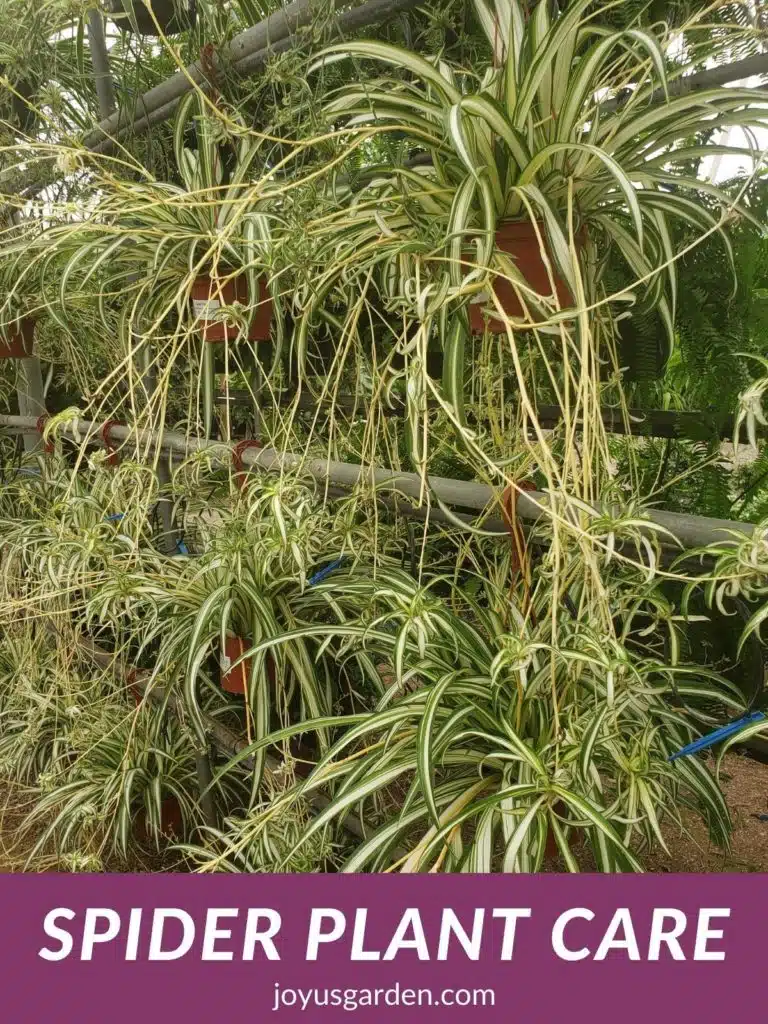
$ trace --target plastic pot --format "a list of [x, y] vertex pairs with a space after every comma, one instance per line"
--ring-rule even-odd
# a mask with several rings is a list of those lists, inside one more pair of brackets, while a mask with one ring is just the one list
[[[560, 852], [555, 835], [551, 828], [548, 828], [545, 849], [545, 859], [549, 860], [559, 855]], [[565, 815], [566, 811], [566, 807], [562, 802], [558, 801], [554, 806], [554, 813], [561, 817]]]
[[[13, 122], [24, 134], [29, 133], [34, 127], [37, 122], [37, 114], [29, 105], [37, 90], [37, 84], [33, 79], [19, 78], [12, 82], [14, 90], [9, 99], [12, 114]], [[7, 67], [4, 63], [0, 63], [0, 76], [7, 76]]]
[[112, 21], [122, 30], [132, 32], [137, 28], [140, 35], [158, 36], [158, 24], [164, 35], [173, 35], [193, 27], [196, 20], [196, 4], [187, 0], [152, 0], [152, 8], [154, 19], [144, 0], [107, 0], [107, 10]]
[[[246, 693], [246, 687], [250, 679], [252, 659], [246, 658], [238, 664], [234, 664], [252, 645], [250, 640], [238, 636], [230, 635], [225, 638], [221, 661], [221, 688], [228, 693], [242, 695]], [[267, 673], [271, 683], [275, 682], [275, 666], [272, 657], [268, 656], [266, 660]]]
[[[503, 222], [499, 225], [495, 237], [496, 248], [511, 257], [522, 275], [533, 290], [544, 296], [550, 295], [552, 290], [549, 275], [541, 253], [536, 228], [541, 232], [542, 240], [546, 245], [546, 232], [543, 224], [527, 220]], [[492, 287], [506, 316], [519, 319], [525, 317], [525, 312], [511, 282], [498, 274], [493, 280]], [[486, 326], [486, 318], [483, 311], [490, 302], [490, 298], [486, 292], [468, 306], [470, 326], [473, 333], [483, 333]], [[573, 298], [567, 286], [558, 273], [554, 259], [550, 257], [552, 273], [560, 306], [566, 307], [573, 304]], [[506, 328], [501, 321], [491, 317], [487, 321], [488, 329], [493, 333], [503, 333]]]
[[[198, 277], [192, 286], [191, 297], [194, 316], [202, 329], [203, 341], [210, 343], [217, 343], [230, 339], [234, 341], [238, 334], [237, 328], [222, 321], [218, 321], [213, 318], [222, 305], [231, 305], [237, 302], [245, 306], [250, 305], [247, 277], [241, 275], [226, 282], [216, 284], [207, 276]], [[259, 301], [252, 313], [252, 319], [247, 332], [248, 341], [268, 341], [270, 337], [273, 303], [268, 291], [266, 280], [262, 277], [259, 281]]]
[[[165, 836], [180, 839], [183, 834], [183, 825], [180, 805], [175, 795], [169, 794], [162, 799], [161, 806], [161, 831]], [[146, 814], [143, 806], [136, 816], [134, 826], [135, 834], [140, 841], [149, 842], [152, 838], [147, 827]]]
[[0, 359], [21, 358], [31, 357], [33, 353], [33, 339], [36, 320], [30, 317], [24, 317], [19, 321], [17, 326], [8, 334], [6, 339], [0, 338]]

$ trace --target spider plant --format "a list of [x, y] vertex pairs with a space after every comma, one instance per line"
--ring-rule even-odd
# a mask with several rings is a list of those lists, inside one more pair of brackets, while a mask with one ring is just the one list
[[[559, 274], [579, 307], [598, 303], [600, 276], [614, 250], [627, 264], [635, 281], [621, 298], [641, 293], [645, 307], [657, 307], [673, 345], [676, 278], [669, 224], [676, 219], [690, 224], [702, 235], [722, 230], [725, 214], [751, 215], [725, 193], [691, 175], [690, 165], [709, 153], [746, 153], [755, 157], [757, 148], [701, 144], [700, 134], [735, 124], [748, 132], [765, 122], [765, 105], [751, 90], [718, 88], [691, 95], [672, 95], [669, 88], [690, 69], [683, 63], [667, 71], [668, 38], [635, 28], [609, 30], [599, 26], [594, 3], [578, 0], [553, 19], [549, 4], [541, 1], [531, 12], [518, 0], [475, 0], [474, 9], [491, 51], [488, 61], [469, 70], [376, 41], [344, 42], [326, 48], [318, 63], [349, 57], [391, 66], [392, 74], [344, 86], [325, 104], [326, 117], [350, 131], [379, 127], [405, 137], [428, 158], [428, 166], [378, 168], [379, 210], [361, 202], [359, 228], [362, 244], [371, 237], [374, 216], [387, 247], [400, 246], [400, 273], [392, 259], [386, 264], [400, 294], [407, 283], [421, 309], [452, 308], [492, 290], [494, 280], [511, 282], [522, 305], [541, 326], [564, 319], [552, 297]], [[539, 295], [526, 279], [526, 270], [494, 244], [499, 225], [519, 220], [535, 222], [540, 251], [548, 272], [548, 287]], [[455, 326], [443, 332], [445, 395], [457, 410], [462, 407], [465, 330]], [[708, 211], [697, 197], [706, 192], [723, 206], [720, 217]], [[493, 318], [509, 323], [497, 298], [492, 297]], [[430, 245], [436, 220], [442, 227], [442, 246]], [[582, 282], [576, 280], [574, 259], [583, 265]], [[429, 274], [430, 263], [445, 269]]]
[[8, 80], [0, 93], [0, 122], [7, 121], [15, 136], [18, 132], [32, 139], [42, 130], [46, 135], [57, 122], [72, 127], [85, 127], [89, 113], [97, 113], [96, 95], [85, 59], [86, 50], [84, 43], [87, 3], [66, 0], [3, 0], [0, 30], [0, 75]]
[[[72, 692], [79, 688], [86, 690], [86, 684], [66, 668], [61, 657], [52, 644], [42, 644], [33, 622], [6, 624], [0, 648], [0, 766], [2, 777], [26, 785], [34, 785], [40, 775], [51, 769], [67, 751], [67, 728], [71, 721]], [[98, 692], [97, 686], [91, 692]]]
[[106, 466], [74, 473], [61, 454], [52, 453], [37, 461], [32, 472], [21, 471], [6, 489], [0, 514], [3, 525], [2, 556], [4, 568], [3, 592], [11, 604], [23, 595], [29, 613], [44, 614], [63, 604], [73, 609], [82, 608], [107, 580], [127, 578], [146, 561], [157, 565], [147, 513], [156, 491], [155, 479], [150, 468], [125, 461], [114, 471]]
[[70, 730], [68, 754], [39, 779], [40, 796], [24, 825], [40, 834], [29, 856], [30, 861], [54, 839], [59, 855], [70, 852], [112, 852], [124, 860], [143, 841], [136, 829], [137, 823], [157, 850], [169, 833], [167, 801], [172, 798], [182, 834], [191, 834], [200, 815], [196, 807], [196, 779], [192, 751], [186, 731], [168, 716], [146, 709], [136, 717], [131, 715], [124, 702], [104, 701], [94, 708], [78, 707]]
[[[72, 223], [58, 223], [46, 230], [37, 243], [38, 280], [46, 295], [55, 290], [58, 315], [65, 320], [73, 294], [96, 305], [105, 330], [115, 331], [114, 309], [117, 313], [123, 358], [103, 386], [127, 377], [134, 417], [144, 414], [136, 398], [152, 399], [154, 410], [164, 409], [172, 368], [185, 355], [198, 367], [194, 390], [195, 404], [201, 396], [206, 434], [210, 434], [213, 411], [215, 371], [213, 346], [195, 343], [209, 319], [227, 323], [230, 344], [225, 345], [225, 366], [231, 360], [243, 364], [248, 327], [261, 305], [269, 301], [260, 291], [260, 283], [270, 272], [275, 243], [272, 232], [277, 218], [265, 200], [263, 182], [250, 180], [262, 148], [261, 139], [252, 137], [240, 115], [221, 112], [195, 91], [181, 103], [174, 132], [174, 150], [180, 185], [155, 179], [150, 170], [130, 164], [131, 176], [116, 178], [108, 168], [94, 178], [88, 215]], [[192, 314], [191, 293], [201, 275], [210, 279], [208, 306], [217, 305], [218, 311], [203, 313], [203, 320]], [[153, 373], [158, 388], [152, 397], [146, 394], [146, 373]], [[230, 299], [233, 283], [242, 281], [247, 284]]]
[[[237, 498], [218, 501], [207, 494], [205, 519], [187, 504], [187, 523], [196, 518], [195, 538], [189, 542], [199, 553], [194, 557], [176, 559], [174, 576], [135, 578], [131, 602], [135, 637], [152, 658], [152, 684], [158, 680], [180, 687], [199, 740], [204, 743], [206, 728], [201, 716], [201, 702], [216, 676], [215, 659], [221, 657], [229, 634], [248, 641], [232, 669], [244, 661], [247, 667], [244, 707], [248, 735], [264, 736], [278, 723], [328, 715], [341, 695], [342, 678], [319, 646], [301, 637], [252, 656], [249, 648], [296, 627], [296, 603], [301, 601], [304, 615], [311, 606], [319, 623], [333, 617], [333, 604], [322, 598], [302, 597], [318, 570], [349, 552], [356, 539], [342, 516], [334, 515], [300, 479], [255, 476]], [[125, 592], [118, 579], [103, 582], [91, 605], [105, 623], [110, 621]], [[253, 779], [254, 792], [258, 789], [264, 762], [262, 758]]]
[[[222, 828], [205, 830], [196, 844], [187, 844], [181, 848], [203, 872], [252, 873], [285, 870], [292, 872], [315, 872], [334, 868], [339, 864], [338, 847], [327, 834], [316, 832], [312, 841], [300, 845], [300, 840], [310, 823], [312, 816], [311, 808], [300, 800], [288, 805], [277, 826], [273, 815], [266, 814], [270, 806], [275, 804], [296, 779], [289, 760], [266, 775], [263, 798], [245, 817], [232, 817], [226, 820]], [[243, 843], [243, 835], [249, 835], [248, 843]], [[291, 855], [298, 846], [296, 855]]]
[[[353, 807], [371, 828], [364, 840], [347, 858], [343, 870], [462, 871], [537, 871], [543, 866], [550, 836], [568, 871], [593, 862], [602, 871], [639, 870], [638, 850], [653, 840], [664, 844], [663, 823], [677, 817], [680, 802], [692, 803], [705, 818], [716, 841], [727, 844], [731, 824], [723, 798], [704, 763], [691, 758], [670, 764], [666, 758], [712, 719], [692, 710], [699, 699], [730, 709], [742, 707], [738, 692], [724, 681], [693, 668], [672, 668], [656, 657], [639, 656], [618, 638], [610, 643], [584, 618], [559, 620], [554, 630], [544, 602], [527, 615], [492, 584], [480, 580], [480, 597], [464, 597], [462, 613], [455, 613], [438, 597], [439, 578], [418, 584], [395, 569], [379, 572], [373, 581], [358, 574], [344, 584], [365, 610], [338, 629], [343, 651], [361, 648], [392, 663], [394, 680], [373, 711], [345, 717], [329, 717], [284, 729], [253, 744], [241, 757], [309, 729], [333, 730], [335, 739], [307, 776], [246, 823], [239, 839], [229, 835], [222, 855], [233, 865], [268, 834], [269, 822], [319, 791], [329, 794], [328, 806], [309, 822], [285, 860], [338, 825]], [[269, 641], [290, 642], [306, 628]], [[681, 698], [692, 702], [687, 713], [674, 708]]]
[[[2, 231], [3, 251], [0, 261], [0, 286], [3, 298], [0, 307], [0, 337], [5, 342], [11, 344], [22, 336], [29, 337], [29, 342], [37, 319], [45, 309], [40, 300], [39, 289], [30, 274], [31, 267], [24, 257], [29, 248], [31, 234], [39, 231], [37, 225], [22, 221], [8, 226]], [[28, 350], [31, 354], [31, 343]]]
[[168, 804], [173, 801], [177, 828], [191, 836], [196, 815], [194, 805], [195, 781], [191, 749], [186, 731], [166, 720], [163, 712], [145, 705], [135, 719], [122, 682], [109, 671], [95, 671], [78, 657], [78, 632], [62, 617], [52, 635], [39, 620], [28, 618], [15, 625], [7, 623], [0, 648], [0, 761], [4, 778], [29, 787], [38, 796], [21, 830], [30, 829], [37, 839], [30, 855], [32, 860], [55, 839], [56, 856], [61, 859], [70, 854], [93, 854], [109, 847], [125, 860], [130, 850], [142, 844], [141, 830], [157, 847], [169, 823]]

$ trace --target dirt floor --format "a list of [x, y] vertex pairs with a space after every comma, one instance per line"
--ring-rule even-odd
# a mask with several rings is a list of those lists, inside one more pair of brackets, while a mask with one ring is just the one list
[[[671, 854], [658, 850], [644, 856], [643, 860], [649, 872], [768, 872], [768, 820], [759, 820], [760, 815], [768, 816], [768, 766], [738, 754], [728, 754], [724, 761], [721, 775], [735, 827], [731, 852], [726, 854], [712, 847], [703, 824], [692, 814], [684, 812], [685, 832], [680, 832], [669, 827], [664, 831]], [[23, 793], [0, 785], [0, 873], [24, 871], [27, 857], [34, 846], [36, 836], [20, 831], [28, 799]], [[146, 861], [131, 866], [134, 871], [167, 871], [175, 867], [159, 858], [148, 857]], [[36, 861], [35, 871], [68, 870], [50, 854]], [[107, 862], [103, 867], [108, 871], [111, 866]]]

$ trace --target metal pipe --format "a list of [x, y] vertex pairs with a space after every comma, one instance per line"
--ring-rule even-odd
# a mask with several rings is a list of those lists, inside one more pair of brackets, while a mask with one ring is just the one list
[[[362, 4], [342, 14], [328, 28], [328, 38], [344, 35], [386, 20], [391, 16], [423, 5], [427, 0], [367, 0]], [[289, 49], [296, 44], [294, 39], [286, 38], [275, 45], [271, 45], [244, 57], [235, 64], [235, 69], [239, 75], [247, 76], [261, 70], [268, 59], [275, 53]]]
[[[670, 96], [684, 95], [722, 86], [732, 82], [756, 76], [768, 74], [768, 53], [760, 53], [736, 62], [709, 69], [690, 75], [679, 77], [669, 84], [668, 91]], [[645, 102], [649, 105], [665, 101], [664, 89], [656, 89]], [[609, 111], [617, 109], [621, 104], [623, 98], [617, 97], [607, 101], [600, 105], [603, 110]]]
[[115, 110], [116, 105], [105, 38], [103, 17], [101, 11], [93, 7], [88, 13], [88, 30], [89, 46], [93, 68], [101, 119], [109, 118]]
[[[126, 119], [124, 110], [102, 122], [84, 141], [86, 148], [95, 153], [106, 154], [115, 150], [121, 138], [129, 132], [134, 137], [145, 132], [153, 125], [164, 122], [172, 117], [181, 99], [196, 86], [207, 90], [208, 84], [199, 60], [141, 96], [138, 101], [142, 112], [138, 117]], [[296, 33], [311, 23], [316, 7], [308, 0], [297, 0], [264, 21], [234, 38], [225, 50], [230, 60], [212, 59], [213, 71], [221, 64], [245, 77], [261, 70], [269, 59], [296, 46]], [[367, 0], [362, 5], [340, 15], [329, 29], [329, 35], [336, 36], [375, 24], [394, 14], [422, 5], [426, 0]], [[334, 0], [336, 7], [341, 6], [344, 0]]]
[[208, 827], [215, 828], [218, 822], [214, 797], [212, 788], [213, 774], [209, 750], [195, 750], [195, 761], [198, 784], [200, 804], [203, 815], [204, 822]]
[[[360, 484], [405, 495], [425, 504], [429, 496], [419, 474], [321, 459], [315, 459], [267, 448], [261, 449], [248, 448], [241, 453], [242, 464], [257, 466], [267, 471], [301, 470], [322, 483], [352, 488]], [[650, 509], [646, 514], [651, 522], [669, 531], [684, 548], [694, 548], [727, 540], [732, 533], [750, 536], [756, 528], [753, 524]], [[109, 431], [114, 438], [156, 448], [166, 448], [186, 455], [204, 451], [224, 461], [231, 458], [235, 445], [189, 438], [183, 434], [167, 431], [158, 436], [156, 431], [114, 425]], [[486, 484], [432, 476], [428, 480], [429, 492], [446, 505], [481, 511], [491, 508], [498, 503], [499, 494]], [[517, 502], [517, 513], [521, 518], [534, 521], [547, 513], [550, 496], [541, 492], [520, 492]], [[31, 427], [36, 424], [29, 418], [11, 415], [0, 415], [0, 427]], [[101, 424], [81, 420], [77, 430], [99, 444]]]
[[[105, 120], [84, 140], [85, 148], [98, 153], [112, 152], [121, 136], [129, 132], [133, 137], [170, 118], [182, 97], [196, 85], [205, 88], [206, 80], [199, 62], [195, 62], [140, 97], [137, 104], [142, 113], [134, 118], [123, 110]], [[261, 70], [269, 57], [295, 45], [293, 34], [312, 20], [313, 8], [307, 0], [298, 0], [264, 21], [234, 38], [226, 49], [223, 62], [244, 76]], [[768, 74], [768, 55], [760, 54], [738, 62], [684, 77], [670, 84], [670, 93], [697, 91], [760, 74]], [[333, 36], [351, 32], [387, 19], [390, 15], [423, 5], [426, 0], [368, 0], [360, 6], [339, 16], [332, 30]], [[663, 100], [663, 91], [653, 93], [650, 103]], [[616, 108], [617, 100], [606, 101], [606, 109]], [[213, 68], [218, 67], [218, 60], [214, 57]], [[343, 0], [335, 0], [337, 7]]]
[[[161, 525], [161, 546], [166, 554], [173, 554], [177, 551], [179, 538], [174, 521], [172, 499], [167, 495], [163, 495], [161, 491], [170, 489], [171, 479], [171, 471], [166, 461], [161, 457], [157, 459], [156, 474], [161, 492], [156, 505]], [[142, 382], [148, 405], [157, 388], [157, 375], [153, 360], [152, 346], [147, 342], [140, 349], [139, 358], [143, 363]], [[116, 428], [110, 427], [110, 434], [116, 436]], [[139, 346], [140, 340], [135, 337], [135, 343]]]

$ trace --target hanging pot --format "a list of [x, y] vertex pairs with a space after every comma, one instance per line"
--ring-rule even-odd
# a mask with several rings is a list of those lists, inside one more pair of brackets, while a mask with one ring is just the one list
[[33, 339], [36, 320], [30, 317], [23, 317], [18, 322], [16, 326], [9, 331], [6, 339], [0, 338], [0, 359], [9, 359], [30, 358], [33, 353]]
[[[536, 229], [541, 233], [542, 241], [546, 244], [546, 233], [543, 223], [527, 220], [502, 222], [498, 227], [495, 237], [496, 248], [510, 256], [530, 287], [539, 294], [546, 296], [551, 294], [552, 288], [548, 272], [542, 256]], [[506, 316], [517, 319], [524, 318], [525, 312], [512, 283], [501, 275], [496, 275], [492, 283], [492, 287]], [[486, 327], [486, 318], [483, 311], [491, 302], [489, 294], [485, 292], [480, 294], [468, 306], [471, 333], [483, 333]], [[559, 275], [554, 258], [548, 254], [552, 268], [552, 274], [560, 306], [565, 307], [572, 305], [574, 301], [566, 284]], [[493, 333], [505, 333], [505, 324], [491, 316], [487, 321], [488, 329]]]
[[[29, 106], [37, 90], [37, 83], [31, 79], [19, 78], [11, 82], [14, 90], [9, 99], [13, 122], [23, 133], [28, 134], [34, 127], [37, 121], [37, 113]], [[7, 76], [7, 66], [0, 62], [0, 76]]]
[[[238, 333], [237, 328], [220, 320], [215, 320], [214, 316], [222, 305], [231, 305], [237, 302], [247, 307], [250, 303], [247, 278], [243, 275], [215, 285], [208, 276], [197, 277], [192, 287], [191, 298], [195, 319], [202, 327], [203, 341], [210, 343], [217, 343], [230, 339], [234, 341]], [[259, 301], [252, 313], [252, 317], [246, 337], [252, 341], [269, 341], [273, 304], [264, 278], [259, 278]]]
[[[225, 692], [233, 694], [245, 694], [247, 685], [250, 679], [252, 658], [245, 658], [238, 665], [233, 664], [251, 647], [251, 642], [243, 637], [228, 635], [225, 639], [221, 660], [221, 687]], [[273, 658], [269, 655], [266, 660], [267, 673], [270, 682], [275, 683], [275, 667]]]
[[196, 3], [192, 0], [151, 0], [152, 15], [145, 0], [107, 0], [106, 6], [111, 20], [123, 31], [132, 32], [137, 28], [140, 35], [157, 36], [159, 26], [164, 35], [172, 35], [194, 27], [196, 20]]

